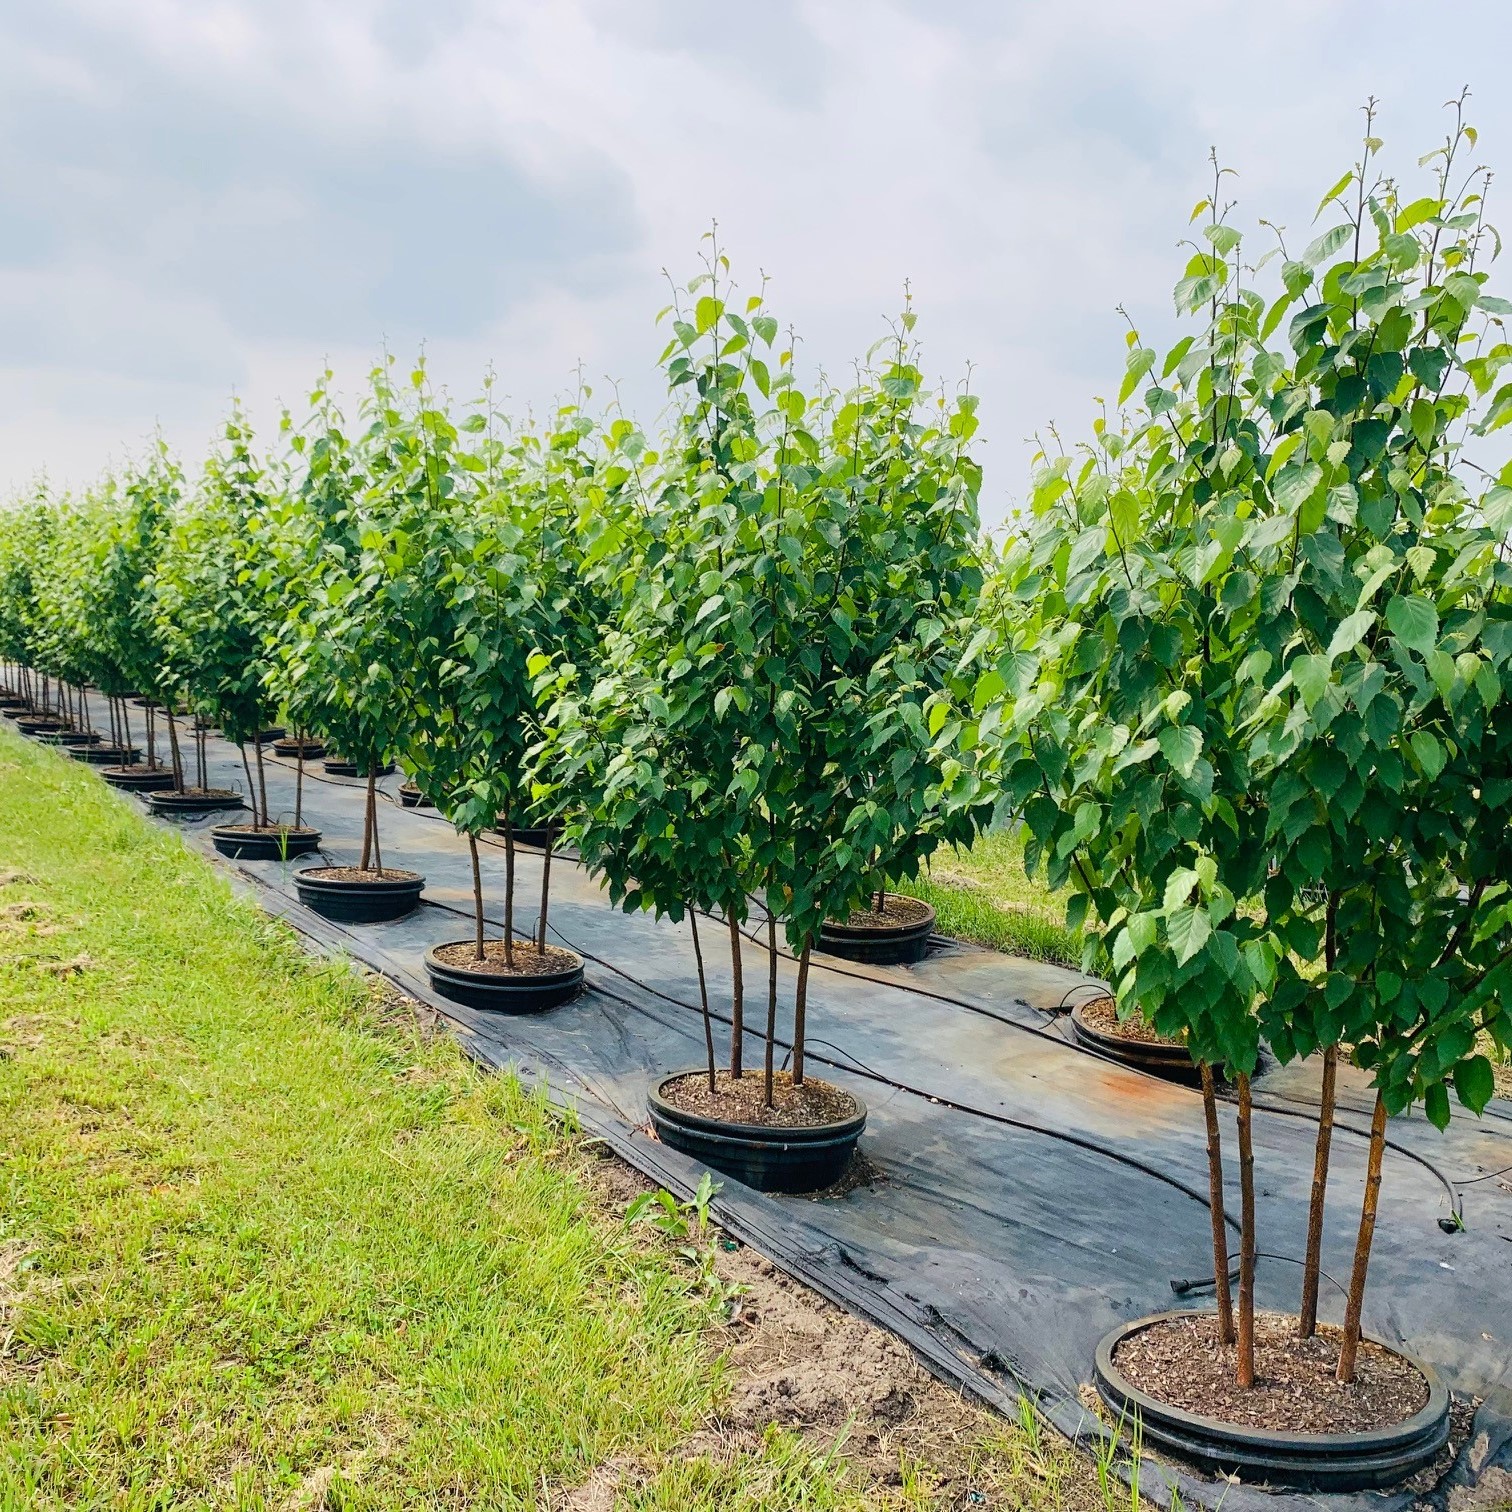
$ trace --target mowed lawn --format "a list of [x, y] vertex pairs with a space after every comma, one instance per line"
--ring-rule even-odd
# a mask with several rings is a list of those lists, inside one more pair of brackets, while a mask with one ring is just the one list
[[83, 769], [2, 730], [0, 746], [0, 1508], [16, 1509], [547, 1507], [615, 1455], [667, 1469], [635, 1489], [635, 1506], [859, 1507], [839, 1455], [815, 1456], [789, 1436], [701, 1467], [672, 1452], [718, 1400], [721, 1370], [709, 1341], [712, 1316], [674, 1250], [605, 1210], [585, 1181], [586, 1153], [512, 1079], [477, 1073], [446, 1035], [427, 1035], [344, 966], [312, 962], [289, 932], [234, 896], [217, 873]]

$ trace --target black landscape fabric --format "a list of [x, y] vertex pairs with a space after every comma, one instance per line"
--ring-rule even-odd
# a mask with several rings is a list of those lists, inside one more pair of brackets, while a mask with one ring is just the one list
[[[1012, 1416], [1025, 1393], [1065, 1432], [1089, 1442], [1103, 1431], [1085, 1404], [1096, 1342], [1120, 1322], [1181, 1305], [1210, 1305], [1210, 1292], [1179, 1299], [1171, 1283], [1212, 1276], [1204, 1134], [1199, 1093], [1121, 1067], [1072, 1046], [1061, 1009], [1089, 990], [1077, 972], [947, 943], [915, 967], [861, 967], [816, 954], [809, 992], [809, 1048], [814, 1070], [863, 1098], [871, 1115], [861, 1144], [868, 1180], [813, 1199], [761, 1195], [726, 1179], [713, 1208], [720, 1224], [829, 1297], [900, 1335], [935, 1373]], [[619, 912], [567, 854], [552, 863], [550, 938], [587, 958], [587, 990], [575, 1002], [539, 1017], [503, 1017], [450, 1004], [430, 991], [421, 958], [428, 946], [471, 935], [471, 878], [467, 847], [433, 811], [401, 809], [392, 777], [380, 813], [384, 864], [425, 873], [425, 905], [397, 924], [348, 927], [326, 923], [296, 902], [293, 862], [225, 863], [255, 887], [262, 902], [327, 950], [341, 950], [445, 1012], [480, 1062], [514, 1070], [575, 1108], [582, 1124], [655, 1181], [686, 1197], [702, 1169], [647, 1133], [646, 1091], [652, 1077], [702, 1062], [703, 1042], [689, 929]], [[1512, 1105], [1497, 1100], [1478, 1121], [1460, 1110], [1443, 1136], [1416, 1115], [1392, 1121], [1365, 1322], [1367, 1332], [1429, 1361], [1476, 1417], [1453, 1467], [1429, 1488], [1352, 1495], [1282, 1494], [1206, 1481], [1147, 1460], [1142, 1489], [1161, 1502], [1175, 1485], [1185, 1500], [1229, 1509], [1446, 1507], [1454, 1488], [1512, 1472]], [[1318, 1069], [1305, 1064], [1257, 1076], [1258, 1305], [1295, 1312], [1312, 1168]], [[1363, 1077], [1341, 1074], [1341, 1121], [1329, 1198], [1322, 1316], [1339, 1322], [1362, 1195], [1370, 1100]], [[326, 864], [355, 864], [360, 846], [365, 785], [322, 777], [317, 762], [305, 771], [304, 821], [322, 829]], [[519, 850], [515, 925], [529, 930], [538, 908], [541, 854]], [[765, 954], [753, 938], [744, 961], [749, 1023], [764, 1021]], [[271, 809], [292, 814], [295, 765], [279, 759], [267, 767]], [[502, 920], [503, 840], [484, 852], [490, 920]], [[236, 748], [210, 740], [211, 782], [243, 786]], [[729, 949], [705, 947], [714, 1005], [729, 1005]], [[782, 1032], [791, 1021], [794, 966], [782, 960]], [[181, 826], [190, 845], [210, 852], [209, 820]], [[1236, 1149], [1232, 1105], [1224, 1106], [1226, 1150]]]

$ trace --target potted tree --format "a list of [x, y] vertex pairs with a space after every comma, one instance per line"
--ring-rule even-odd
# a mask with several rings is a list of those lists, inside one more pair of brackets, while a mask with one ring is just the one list
[[370, 426], [355, 446], [329, 394], [329, 373], [313, 395], [314, 413], [308, 427], [291, 438], [300, 479], [279, 501], [266, 538], [270, 551], [264, 573], [294, 588], [276, 632], [280, 671], [306, 713], [307, 728], [356, 764], [367, 785], [362, 847], [357, 865], [305, 868], [295, 875], [300, 901], [327, 917], [348, 922], [381, 922], [404, 916], [418, 905], [425, 878], [416, 872], [384, 866], [378, 822], [377, 776], [405, 743], [410, 712], [405, 687], [426, 629], [414, 616], [426, 607], [423, 595], [410, 594], [411, 548], [385, 517], [393, 498], [384, 485], [392, 465], [388, 447], [394, 398], [386, 364], [375, 371], [364, 412]]
[[[1512, 491], [1471, 486], [1457, 455], [1466, 424], [1487, 431], [1512, 415], [1512, 393], [1465, 335], [1508, 307], [1483, 292], [1488, 249], [1477, 194], [1455, 188], [1454, 160], [1468, 137], [1458, 127], [1439, 154], [1430, 192], [1415, 200], [1375, 172], [1376, 139], [1319, 207], [1335, 223], [1281, 267], [1281, 287], [1269, 301], [1251, 281], [1216, 179], [1203, 236], [1175, 298], [1201, 324], [1162, 361], [1133, 336], [1121, 404], [1144, 386], [1144, 405], [1079, 456], [1050, 456], [1035, 485], [1033, 525], [1007, 556], [1018, 610], [1002, 631], [989, 691], [1003, 731], [1003, 781], [1028, 830], [1026, 859], [1075, 889], [1071, 910], [1115, 984], [1119, 1006], [1187, 1045], [1201, 1072], [1210, 1172], [1216, 1311], [1135, 1320], [1102, 1341], [1096, 1363], [1100, 1388], [1118, 1412], [1138, 1412], [1146, 1441], [1241, 1476], [1326, 1490], [1386, 1485], [1433, 1457], [1448, 1436], [1447, 1395], [1429, 1368], [1363, 1335], [1364, 1302], [1388, 1119], [1421, 1098], [1432, 1120], [1448, 1118], [1448, 1085], [1476, 1112], [1492, 1093], [1478, 1032], [1505, 1048], [1512, 1035], [1498, 996], [1508, 983], [1506, 689], [1512, 612], [1501, 604]], [[1257, 1208], [1251, 1084], [1263, 1036], [1280, 1059], [1317, 1053], [1322, 1094], [1310, 1226], [1296, 1317], [1256, 1313]], [[1318, 1286], [1337, 1062], [1346, 1054], [1372, 1073], [1377, 1092], [1352, 1275], [1341, 1322], [1320, 1323]], [[1232, 1297], [1216, 1072], [1236, 1083], [1240, 1205], [1238, 1297]], [[1288, 315], [1286, 354], [1267, 344]]]
[[[445, 617], [433, 670], [415, 704], [420, 711], [410, 761], [419, 791], [467, 837], [472, 863], [476, 923], [472, 939], [438, 944], [425, 955], [432, 984], [441, 994], [475, 1006], [518, 1012], [542, 1011], [567, 1001], [581, 990], [584, 974], [582, 958], [548, 939], [550, 867], [554, 835], [545, 834], [540, 908], [533, 927], [517, 940], [515, 820], [529, 815], [533, 791], [528, 757], [539, 728], [529, 659], [558, 651], [578, 600], [571, 584], [572, 467], [561, 465], [567, 450], [528, 434], [510, 437], [493, 405], [490, 383], [467, 429], [480, 437], [476, 450], [453, 452], [457, 432], [421, 395], [414, 424], [415, 493], [432, 532], [445, 531], [435, 550], [448, 567], [437, 595]], [[504, 925], [500, 940], [485, 938], [483, 880], [477, 837], [502, 815], [505, 844]], [[455, 491], [442, 485], [458, 474], [468, 482]]]

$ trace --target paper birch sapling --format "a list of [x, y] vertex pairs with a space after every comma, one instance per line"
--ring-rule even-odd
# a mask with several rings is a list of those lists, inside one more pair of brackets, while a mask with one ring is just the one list
[[[1219, 177], [1197, 211], [1202, 237], [1175, 292], [1178, 311], [1199, 324], [1162, 359], [1132, 334], [1120, 405], [1141, 394], [1142, 406], [1095, 426], [1093, 443], [1073, 454], [1047, 448], [1034, 488], [1032, 525], [1006, 552], [1007, 612], [991, 673], [1002, 680], [1003, 780], [1026, 828], [1026, 863], [1074, 889], [1069, 918], [1086, 925], [1090, 957], [1113, 975], [1121, 1014], [1139, 1008], [1161, 1034], [1183, 1037], [1203, 1069], [1216, 1202], [1222, 1192], [1211, 1068], [1224, 1066], [1239, 1084], [1242, 1230], [1236, 1378], [1252, 1382], [1254, 1202], [1248, 1085], [1262, 1032], [1281, 1058], [1332, 1050], [1372, 1070], [1380, 1100], [1338, 1373], [1349, 1380], [1358, 1339], [1386, 1117], [1421, 1097], [1437, 1122], [1447, 1117], [1447, 1081], [1477, 1111], [1490, 1094], [1489, 1067], [1474, 1049], [1477, 1028], [1507, 1043], [1493, 988], [1505, 966], [1506, 789], [1482, 782], [1497, 744], [1507, 652], [1506, 490], [1486, 488], [1456, 454], [1467, 428], [1493, 432], [1512, 412], [1507, 386], [1495, 387], [1507, 348], [1478, 334], [1512, 308], [1486, 294], [1479, 184], [1455, 182], [1456, 153], [1474, 137], [1457, 127], [1422, 198], [1375, 174], [1376, 138], [1319, 206], [1326, 228], [1301, 252], [1247, 266]], [[1313, 1217], [1321, 1235], [1331, 1120], [1321, 1118]], [[1303, 1331], [1312, 1327], [1320, 1250], [1310, 1240], [1303, 1279]], [[1214, 1212], [1215, 1272], [1226, 1313], [1226, 1235]]]

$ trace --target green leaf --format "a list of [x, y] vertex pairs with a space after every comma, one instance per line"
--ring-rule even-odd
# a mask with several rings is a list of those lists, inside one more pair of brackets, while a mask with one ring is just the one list
[[1201, 907], [1187, 906], [1177, 910], [1167, 917], [1167, 937], [1175, 952], [1178, 965], [1184, 965], [1204, 947], [1212, 933], [1208, 917]]
[[1456, 1093], [1461, 1103], [1477, 1115], [1482, 1113], [1495, 1092], [1495, 1079], [1491, 1063], [1485, 1055], [1477, 1054], [1456, 1064], [1453, 1072]]
[[1170, 765], [1184, 778], [1190, 778], [1203, 748], [1203, 739], [1200, 731], [1191, 725], [1168, 726], [1160, 731], [1158, 737], [1160, 748]]
[[1439, 622], [1436, 608], [1430, 601], [1418, 595], [1396, 595], [1388, 602], [1386, 613], [1387, 623], [1394, 637], [1405, 646], [1426, 656], [1436, 645], [1439, 628]]

